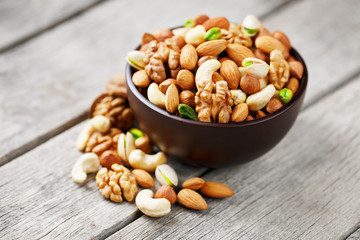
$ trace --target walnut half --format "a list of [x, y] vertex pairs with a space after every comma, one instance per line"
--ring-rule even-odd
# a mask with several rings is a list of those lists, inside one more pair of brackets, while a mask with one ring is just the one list
[[282, 52], [276, 49], [270, 53], [270, 60], [269, 77], [270, 83], [274, 85], [277, 90], [278, 90], [282, 89], [289, 79], [289, 66], [287, 62], [284, 58]]

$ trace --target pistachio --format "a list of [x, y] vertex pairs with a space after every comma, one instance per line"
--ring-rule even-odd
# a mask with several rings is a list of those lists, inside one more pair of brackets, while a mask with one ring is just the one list
[[178, 110], [179, 114], [186, 118], [194, 120], [198, 120], [197, 115], [197, 114], [194, 109], [189, 106], [190, 105], [184, 104], [179, 104], [178, 106]]
[[269, 65], [265, 62], [259, 59], [255, 58], [247, 58], [242, 61], [242, 65], [244, 68], [245, 73], [256, 76], [261, 79], [267, 76], [269, 71]]
[[214, 27], [207, 31], [204, 37], [205, 40], [208, 41], [215, 40], [221, 37], [221, 29], [218, 27]]
[[250, 36], [252, 36], [256, 35], [260, 28], [262, 24], [258, 18], [256, 16], [252, 15], [247, 15], [249, 16], [246, 16], [242, 24], [242, 31], [246, 34]]
[[144, 69], [145, 65], [146, 65], [144, 60], [145, 58], [145, 53], [141, 51], [134, 50], [129, 52], [128, 51], [127, 58], [127, 62], [133, 67], [138, 70], [140, 70]]
[[178, 185], [178, 177], [174, 169], [168, 165], [167, 164], [157, 165], [155, 172], [156, 179], [158, 180], [161, 185], [169, 185], [170, 187], [174, 187]]
[[136, 128], [133, 128], [128, 131], [133, 135], [133, 136], [135, 140], [139, 138], [144, 136], [144, 134], [141, 130]]
[[195, 26], [194, 21], [193, 19], [189, 19], [185, 21], [184, 26], [186, 28], [193, 28]]
[[283, 103], [285, 104], [291, 101], [292, 97], [293, 97], [293, 93], [290, 89], [284, 88], [280, 90], [279, 93], [280, 98]]

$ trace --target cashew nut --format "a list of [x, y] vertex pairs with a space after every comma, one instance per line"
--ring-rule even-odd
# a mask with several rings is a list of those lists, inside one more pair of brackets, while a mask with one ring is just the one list
[[150, 102], [157, 106], [161, 108], [165, 108], [165, 94], [160, 91], [158, 84], [153, 82], [153, 83], [150, 84], [147, 91], [147, 95]]
[[98, 115], [89, 120], [83, 128], [79, 136], [78, 137], [76, 144], [78, 150], [83, 151], [90, 137], [95, 131], [99, 131], [103, 133], [108, 131], [109, 130], [111, 126], [111, 122], [108, 118], [101, 115]]
[[186, 28], [182, 27], [184, 28], [177, 28], [172, 30], [173, 34], [176, 36], [182, 36], [184, 39], [186, 34], [190, 29], [191, 28]]
[[178, 177], [174, 169], [168, 165], [167, 164], [164, 164], [157, 166], [155, 173], [156, 178], [162, 186], [163, 185], [169, 185], [170, 187], [174, 187], [178, 185]]
[[186, 43], [191, 44], [196, 47], [197, 46], [206, 40], [204, 40], [205, 33], [206, 35], [205, 27], [201, 25], [199, 25], [189, 30], [185, 35], [185, 39]]
[[210, 59], [202, 64], [198, 69], [196, 73], [195, 80], [197, 89], [199, 90], [200, 89], [199, 86], [204, 86], [203, 82], [211, 82], [213, 73], [219, 69], [220, 65], [221, 65], [219, 61], [215, 59]]
[[118, 147], [117, 149], [118, 153], [125, 165], [129, 165], [129, 156], [132, 151], [135, 150], [135, 140], [133, 136], [130, 132], [127, 132], [126, 135], [123, 133], [120, 134], [118, 141]]
[[163, 198], [154, 199], [153, 197], [153, 193], [150, 189], [146, 189], [141, 191], [137, 194], [135, 202], [138, 209], [146, 215], [152, 217], [161, 217], [167, 215], [171, 210], [171, 204], [167, 199]]
[[87, 173], [94, 173], [98, 171], [100, 164], [98, 156], [94, 153], [84, 153], [78, 160], [73, 167], [72, 170], [71, 174], [73, 179], [76, 183], [83, 183], [87, 178]]
[[276, 90], [273, 84], [270, 84], [260, 91], [249, 96], [248, 97], [246, 101], [247, 104], [249, 108], [249, 110], [254, 111], [258, 111], [264, 107], [270, 100], [273, 97]]
[[133, 151], [132, 151], [129, 156], [129, 162], [131, 166], [132, 167], [136, 169], [142, 169], [148, 172], [154, 172], [157, 166], [163, 164], [167, 163], [167, 157], [163, 152], [159, 152], [153, 155], [147, 154], [145, 154], [142, 150], [138, 149], [137, 149]]

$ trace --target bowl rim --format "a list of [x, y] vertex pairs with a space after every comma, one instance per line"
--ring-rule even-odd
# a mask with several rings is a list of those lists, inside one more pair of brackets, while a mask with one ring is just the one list
[[[180, 117], [169, 113], [165, 110], [157, 106], [150, 102], [147, 98], [143, 96], [134, 84], [132, 80], [132, 71], [133, 67], [126, 63], [125, 71], [126, 75], [126, 82], [129, 90], [144, 104], [149, 108], [165, 117], [169, 118], [173, 120], [192, 125], [197, 126], [212, 128], [240, 128], [260, 124], [264, 122], [267, 122], [283, 114], [293, 108], [295, 104], [301, 97], [305, 92], [307, 86], [308, 80], [308, 74], [307, 67], [303, 59], [299, 53], [294, 48], [290, 48], [290, 53], [295, 59], [303, 64], [304, 69], [302, 78], [299, 80], [300, 84], [298, 89], [291, 101], [278, 111], [268, 114], [264, 117], [256, 119], [249, 121], [245, 121], [237, 123], [231, 123], [233, 122], [225, 123], [218, 123], [197, 121]], [[139, 45], [137, 49], [141, 48]]]

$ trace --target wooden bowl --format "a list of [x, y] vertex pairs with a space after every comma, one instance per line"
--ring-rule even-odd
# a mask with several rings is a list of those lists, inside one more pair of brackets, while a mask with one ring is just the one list
[[158, 146], [160, 150], [175, 157], [180, 161], [187, 164], [214, 168], [240, 164], [253, 160], [261, 156], [270, 150], [281, 141], [291, 128], [297, 117], [303, 103], [308, 80], [308, 75], [307, 68], [304, 61], [295, 49], [291, 49], [290, 54], [303, 64], [304, 68], [304, 72], [300, 82], [299, 88], [291, 101], [278, 111], [261, 118], [246, 122], [234, 123], [209, 123], [191, 120], [172, 115], [166, 111], [152, 104], [146, 97], [146, 93], [141, 93], [132, 81], [132, 75], [136, 70], [127, 64], [126, 67], [126, 77], [129, 103], [131, 107], [140, 128], [149, 135], [150, 139]]

